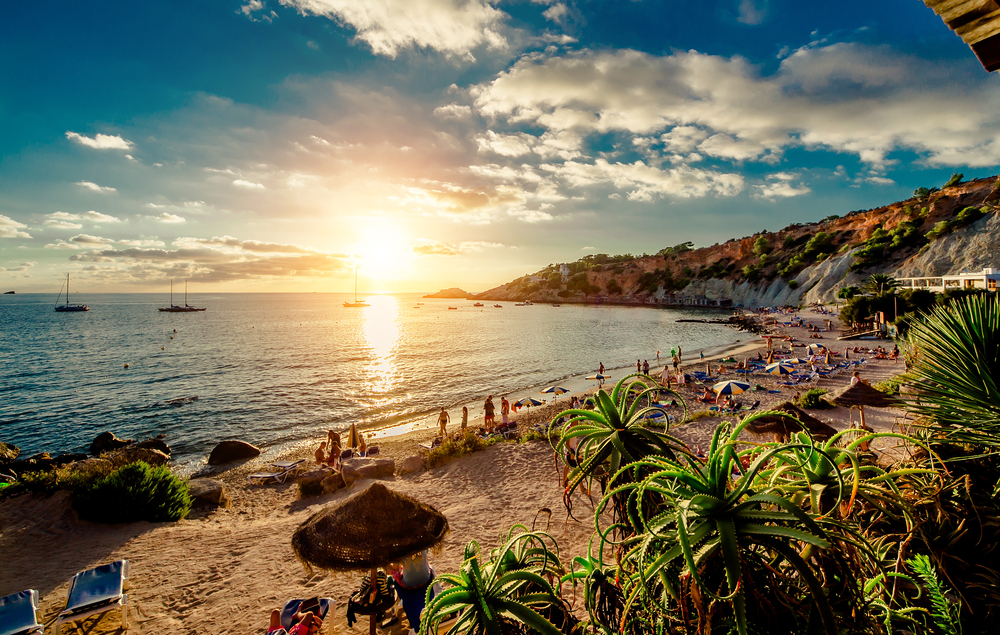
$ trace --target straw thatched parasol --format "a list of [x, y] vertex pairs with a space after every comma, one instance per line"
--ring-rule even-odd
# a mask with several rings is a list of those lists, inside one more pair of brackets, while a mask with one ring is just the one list
[[[867, 384], [860, 381], [831, 395], [832, 402], [838, 405], [851, 408], [858, 407], [860, 414], [860, 424], [862, 431], [874, 431], [866, 425], [864, 407], [892, 407], [900, 404], [899, 400], [873, 388]], [[861, 446], [861, 450], [868, 450], [868, 443], [866, 442]]]
[[[778, 415], [767, 415], [756, 419], [746, 426], [746, 430], [756, 434], [774, 433], [783, 439], [789, 439], [792, 433], [799, 432], [802, 428], [792, 420]], [[786, 412], [802, 422], [802, 423], [815, 439], [828, 439], [837, 431], [827, 424], [798, 408], [789, 400], [771, 409]]]
[[[297, 528], [292, 537], [292, 549], [310, 574], [312, 566], [337, 571], [370, 570], [374, 594], [376, 579], [376, 569], [420, 552], [441, 543], [448, 530], [447, 519], [434, 508], [390, 489], [377, 481], [364, 490], [336, 504], [325, 508], [314, 514]], [[375, 614], [371, 615], [370, 633], [375, 633]]]

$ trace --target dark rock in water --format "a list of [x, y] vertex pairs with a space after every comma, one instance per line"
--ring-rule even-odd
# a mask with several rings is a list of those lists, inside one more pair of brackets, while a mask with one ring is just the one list
[[20, 455], [20, 449], [16, 446], [8, 443], [0, 442], [0, 464], [4, 464], [14, 460]]
[[103, 432], [97, 436], [91, 445], [89, 450], [91, 455], [99, 456], [103, 453], [119, 449], [134, 442], [130, 439], [126, 440], [120, 439], [110, 432]]
[[10, 463], [5, 466], [5, 470], [19, 476], [25, 473], [38, 471], [45, 472], [51, 471], [55, 467], [55, 463], [48, 453], [43, 452], [24, 459], [18, 460]]
[[116, 464], [122, 465], [141, 461], [155, 467], [167, 464], [171, 460], [169, 456], [158, 450], [150, 448], [146, 448], [135, 446], [129, 446], [111, 454], [110, 457]]
[[220, 442], [212, 451], [208, 460], [208, 465], [219, 465], [242, 459], [252, 458], [260, 455], [260, 449], [246, 442], [235, 440]]
[[85, 460], [89, 458], [89, 455], [85, 453], [64, 453], [54, 458], [53, 461], [56, 467], [61, 467], [76, 462]]
[[230, 499], [226, 491], [224, 483], [218, 480], [207, 478], [198, 478], [188, 481], [189, 494], [194, 501], [195, 505], [217, 506], [228, 507], [230, 503]]
[[159, 435], [158, 437], [142, 441], [135, 444], [135, 447], [151, 449], [159, 451], [168, 456], [172, 455], [169, 445], [163, 440], [163, 435]]

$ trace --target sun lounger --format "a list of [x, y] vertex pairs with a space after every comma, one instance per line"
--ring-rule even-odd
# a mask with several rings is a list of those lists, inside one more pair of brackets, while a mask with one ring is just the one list
[[37, 622], [38, 594], [37, 590], [27, 590], [0, 598], [0, 635], [19, 635], [40, 634], [44, 632], [44, 627]]
[[272, 481], [279, 483], [283, 483], [289, 475], [299, 471], [305, 462], [304, 460], [301, 461], [292, 461], [271, 463], [280, 470], [271, 472], [259, 472], [248, 475], [248, 480], [252, 483], [256, 483], [260, 484]]
[[128, 629], [127, 616], [127, 595], [123, 594], [125, 581], [129, 577], [129, 564], [128, 560], [120, 560], [78, 573], [71, 579], [66, 608], [58, 615], [55, 625], [55, 634], [59, 635], [61, 624], [76, 622], [95, 615], [101, 615], [116, 609], [120, 609], [122, 627], [126, 633]]

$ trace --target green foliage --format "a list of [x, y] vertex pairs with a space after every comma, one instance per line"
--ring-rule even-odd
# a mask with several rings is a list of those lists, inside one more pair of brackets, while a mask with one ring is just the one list
[[546, 286], [551, 289], [557, 289], [561, 287], [562, 283], [562, 275], [558, 271], [554, 271], [549, 273], [547, 277]]
[[951, 219], [943, 220], [935, 224], [934, 228], [925, 235], [928, 240], [934, 240], [939, 237], [979, 220], [984, 214], [983, 209], [989, 208], [978, 208], [970, 206], [963, 209]]
[[788, 249], [795, 245], [796, 241], [795, 237], [791, 234], [785, 234], [783, 241], [783, 249]]
[[871, 274], [865, 284], [865, 290], [869, 293], [878, 297], [893, 294], [900, 284], [895, 278], [887, 274]]
[[928, 593], [932, 605], [931, 616], [937, 632], [943, 635], [961, 635], [962, 631], [961, 618], [961, 604], [952, 601], [947, 598], [948, 589], [938, 578], [937, 573], [928, 556], [923, 554], [919, 554], [905, 561], [907, 564], [919, 578], [922, 586]]
[[952, 175], [943, 187], [947, 188], [960, 183], [964, 177], [964, 174], [955, 172]]
[[427, 457], [427, 463], [429, 467], [436, 467], [460, 456], [480, 451], [503, 440], [499, 437], [482, 438], [471, 430], [466, 430], [464, 435], [445, 438], [442, 444], [430, 450]]
[[909, 379], [909, 376], [905, 374], [898, 374], [886, 380], [873, 384], [873, 388], [890, 396], [894, 396], [900, 394], [900, 386]]
[[5, 495], [9, 496], [25, 491], [43, 495], [44, 496], [49, 496], [59, 489], [59, 483], [57, 475], [55, 471], [34, 471], [22, 473], [16, 483], [6, 488]]
[[924, 187], [920, 187], [913, 191], [913, 196], [921, 199], [929, 197], [930, 195], [939, 191], [939, 188], [935, 187], [929, 188]]
[[618, 281], [612, 278], [607, 283], [605, 288], [608, 293], [611, 294], [617, 295], [622, 293], [622, 288], [618, 282]]
[[958, 442], [1000, 446], [1000, 390], [997, 383], [1000, 371], [1000, 307], [996, 297], [975, 296], [957, 300], [945, 306], [936, 307], [923, 319], [913, 321], [909, 329], [908, 356], [912, 361], [910, 371], [913, 387], [922, 394], [918, 401], [907, 402], [906, 406], [911, 412], [932, 422], [936, 433]]
[[833, 242], [834, 236], [826, 232], [819, 232], [807, 242], [802, 252], [804, 259], [808, 261], [817, 261], [822, 260], [817, 257], [821, 254], [829, 255], [836, 249]]
[[837, 214], [833, 214], [823, 218], [823, 219], [819, 222], [824, 223], [839, 219], [841, 217]]
[[73, 506], [81, 518], [104, 523], [122, 523], [142, 520], [153, 522], [175, 521], [185, 517], [190, 509], [192, 501], [188, 494], [188, 486], [165, 466], [152, 467], [143, 462], [137, 462], [120, 468], [108, 475], [75, 492], [73, 496]]
[[790, 280], [788, 283], [789, 290], [790, 289], [794, 290], [798, 288], [799, 284], [797, 280]]
[[763, 234], [755, 240], [753, 247], [753, 253], [758, 256], [764, 256], [770, 253], [772, 249], [771, 244]]
[[821, 397], [829, 392], [823, 389], [815, 388], [809, 390], [803, 394], [795, 401], [795, 405], [805, 409], [827, 409], [836, 407]]
[[857, 295], [861, 292], [860, 288], [856, 286], [847, 286], [840, 289], [837, 294], [837, 298], [841, 299], [845, 299], [849, 300]]
[[891, 232], [879, 227], [871, 235], [854, 254], [854, 261], [850, 267], [851, 271], [860, 271], [877, 264], [881, 263], [888, 254], [896, 250], [916, 245], [923, 241], [917, 224], [910, 221], [902, 221]]

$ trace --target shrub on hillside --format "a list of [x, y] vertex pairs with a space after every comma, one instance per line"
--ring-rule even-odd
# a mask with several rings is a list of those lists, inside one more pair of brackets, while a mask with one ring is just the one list
[[142, 461], [122, 467], [75, 492], [73, 498], [73, 507], [83, 519], [105, 523], [122, 523], [143, 520], [154, 522], [176, 521], [185, 517], [191, 508], [192, 501], [188, 494], [188, 485], [164, 466], [152, 467]]
[[964, 173], [959, 173], [955, 172], [957, 173], [953, 173], [949, 180], [947, 181], [943, 187], [946, 188], [960, 183], [964, 177]]
[[502, 440], [500, 437], [483, 438], [468, 429], [464, 435], [456, 438], [449, 437], [439, 446], [429, 451], [427, 458], [428, 467], [434, 467], [444, 464], [449, 460], [463, 455], [480, 451]]
[[788, 283], [788, 287], [793, 290], [797, 289], [799, 285], [799, 283], [795, 280], [790, 280]]
[[795, 405], [804, 409], [827, 409], [835, 407], [821, 397], [829, 391], [817, 388], [814, 388], [801, 395], [795, 402]]

